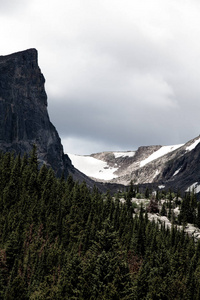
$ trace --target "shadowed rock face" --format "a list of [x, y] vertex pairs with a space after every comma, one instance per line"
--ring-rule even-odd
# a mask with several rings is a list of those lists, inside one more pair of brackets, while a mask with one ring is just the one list
[[72, 167], [70, 160], [64, 157], [63, 150], [60, 139], [56, 130], [50, 121], [47, 110], [47, 97], [44, 86], [45, 80], [38, 65], [37, 51], [32, 49], [5, 56], [0, 56], [0, 149], [4, 151], [12, 151], [23, 154], [25, 151], [30, 152], [34, 143], [37, 147], [39, 162], [53, 167], [57, 175], [59, 176], [64, 169], [66, 176], [68, 173], [68, 168]]
[[[64, 154], [60, 138], [54, 126], [50, 121], [47, 109], [47, 97], [44, 86], [45, 80], [38, 65], [38, 56], [36, 48], [23, 51], [4, 56], [0, 56], [0, 149], [4, 152], [8, 151], [23, 155], [25, 152], [30, 153], [35, 144], [37, 147], [38, 160], [41, 167], [42, 163], [53, 168], [58, 177], [64, 172], [64, 176], [72, 175], [74, 180], [85, 181], [89, 187], [93, 187], [95, 181], [93, 181], [74, 167], [71, 162], [68, 155]], [[103, 186], [99, 185], [100, 190], [105, 190]]]

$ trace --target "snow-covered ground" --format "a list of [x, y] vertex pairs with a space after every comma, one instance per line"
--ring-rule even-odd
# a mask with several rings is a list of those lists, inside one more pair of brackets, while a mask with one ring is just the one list
[[[67, 153], [72, 162], [72, 163], [75, 167], [86, 175], [90, 177], [91, 177], [102, 180], [110, 180], [119, 177], [113, 173], [118, 170], [118, 167], [116, 163], [115, 166], [117, 167], [111, 167], [105, 162], [99, 159], [90, 156], [78, 155]], [[116, 159], [122, 157], [132, 157], [135, 155], [135, 151], [126, 151], [122, 152], [113, 152], [114, 155]]]
[[147, 158], [144, 160], [140, 162], [140, 167], [142, 167], [148, 163], [154, 160], [167, 154], [168, 153], [169, 153], [181, 147], [182, 146], [184, 145], [182, 144], [177, 144], [179, 145], [163, 146], [158, 150], [156, 151]]
[[195, 182], [195, 183], [188, 187], [186, 191], [187, 192], [192, 192], [194, 190], [195, 193], [199, 193], [200, 191], [200, 184], [199, 186], [198, 182]]
[[180, 172], [181, 168], [180, 168], [174, 172], [173, 176], [175, 176]]
[[[107, 163], [107, 162], [101, 160], [90, 156], [78, 155], [70, 154], [68, 153], [73, 165], [79, 170], [88, 176], [91, 177], [102, 180], [111, 180], [118, 177], [114, 172], [118, 170], [119, 166], [116, 162], [115, 167], [110, 167]], [[160, 157], [177, 149], [183, 145], [181, 144], [177, 145], [167, 146], [163, 146], [148, 157], [142, 161], [140, 163], [140, 167], [142, 167], [148, 163]], [[132, 157], [135, 155], [136, 151], [124, 151], [120, 152], [115, 151], [117, 152], [113, 152], [115, 159], [128, 157]], [[159, 170], [155, 170], [155, 172], [154, 177], [155, 177], [159, 174]]]
[[127, 152], [115, 152], [113, 153], [115, 157], [115, 158], [124, 157], [133, 157], [135, 155], [135, 151], [129, 151]]
[[200, 142], [200, 138], [196, 140], [195, 139], [194, 143], [187, 147], [186, 150], [189, 151], [193, 150], [198, 144]]
[[106, 180], [110, 180], [117, 177], [117, 175], [114, 175], [114, 172], [119, 168], [113, 168], [109, 167], [107, 163], [105, 162], [89, 156], [83, 156], [71, 154], [68, 153], [69, 158], [71, 159], [72, 163], [75, 167], [86, 175], [90, 177], [94, 177], [94, 178]]
[[[133, 172], [135, 169], [133, 168], [141, 168], [153, 161], [182, 147], [185, 144], [177, 144], [179, 145], [162, 146], [156, 151], [147, 157], [147, 155], [145, 156], [146, 158], [142, 160], [138, 159], [138, 155], [134, 163], [128, 158], [134, 157], [137, 151], [121, 151], [109, 152], [108, 157], [106, 152], [98, 153], [94, 158], [93, 155], [80, 155], [68, 154], [71, 160], [73, 165], [79, 170], [88, 176], [94, 178], [98, 180], [104, 180], [106, 181], [114, 179], [118, 180], [117, 178], [124, 175], [127, 167], [127, 171]], [[200, 142], [200, 137], [197, 137], [196, 140], [194, 139], [189, 142], [190, 146], [186, 146], [182, 149], [186, 151], [186, 152], [194, 149]], [[151, 180], [157, 176], [161, 170], [155, 164], [155, 168], [152, 172]], [[196, 192], [200, 192], [200, 187], [194, 182]], [[176, 176], [181, 170], [180, 166], [174, 173], [173, 176]], [[188, 189], [192, 190], [193, 186], [188, 188]], [[126, 167], [123, 168], [124, 161]], [[145, 180], [149, 180], [149, 178], [145, 178]], [[125, 185], [128, 181], [128, 178], [126, 183], [125, 179]], [[110, 153], [112, 159], [110, 159]], [[114, 174], [117, 173], [118, 175]]]

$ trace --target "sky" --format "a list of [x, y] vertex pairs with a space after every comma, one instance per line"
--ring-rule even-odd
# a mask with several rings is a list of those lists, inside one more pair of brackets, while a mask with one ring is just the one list
[[200, 134], [200, 1], [196, 0], [62, 0], [0, 0], [0, 55], [5, 55], [30, 48], [36, 48], [38, 52], [38, 62], [46, 80], [45, 87], [48, 97], [48, 110], [51, 121], [56, 128], [60, 136], [66, 153], [81, 154], [89, 154], [104, 151], [115, 151], [136, 150], [139, 146], [150, 145], [171, 145], [184, 143]]

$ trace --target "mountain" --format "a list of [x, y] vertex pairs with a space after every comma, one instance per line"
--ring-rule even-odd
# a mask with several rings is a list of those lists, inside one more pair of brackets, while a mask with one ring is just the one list
[[74, 179], [82, 181], [84, 180], [93, 186], [93, 181], [79, 171], [74, 168], [68, 156], [64, 154], [61, 140], [55, 127], [50, 121], [47, 109], [47, 97], [44, 86], [45, 79], [38, 65], [38, 54], [36, 49], [30, 49], [0, 57], [0, 150], [4, 152], [8, 151], [23, 155], [25, 152], [30, 153], [34, 144], [37, 146], [38, 161], [40, 165], [45, 164], [53, 168], [58, 177], [64, 172], [65, 176], [72, 174]]
[[200, 174], [200, 135], [184, 144], [169, 146], [163, 146], [159, 145], [155, 146], [144, 146], [140, 147], [135, 151], [113, 152], [104, 152], [93, 154], [89, 156], [81, 156], [68, 154], [74, 166], [92, 178], [97, 181], [102, 181], [106, 183], [114, 184], [129, 185], [132, 180], [134, 184], [149, 184], [156, 188], [163, 189], [171, 188], [175, 190], [181, 189], [180, 190], [185, 191], [194, 188], [199, 192]]
[[95, 181], [100, 190], [104, 191], [108, 188], [115, 191], [125, 185], [129, 185], [132, 180], [134, 184], [147, 185], [151, 185], [155, 188], [167, 188], [180, 189], [184, 191], [194, 188], [199, 192], [200, 190], [200, 137], [191, 140], [185, 144], [170, 146], [147, 146], [139, 147], [136, 151], [116, 152], [105, 152], [93, 154], [89, 156], [78, 156], [70, 154], [64, 154], [61, 140], [56, 129], [49, 119], [47, 107], [47, 97], [44, 86], [45, 79], [38, 65], [38, 54], [36, 48], [23, 51], [4, 56], [0, 56], [0, 150], [4, 152], [9, 151], [23, 155], [25, 152], [30, 153], [34, 144], [37, 146], [37, 153], [40, 166], [44, 164], [53, 168], [58, 177], [64, 172], [65, 176], [72, 174], [75, 180], [84, 181], [92, 187]]

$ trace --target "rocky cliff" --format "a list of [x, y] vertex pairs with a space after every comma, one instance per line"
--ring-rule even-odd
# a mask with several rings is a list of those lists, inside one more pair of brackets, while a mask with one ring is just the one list
[[30, 152], [34, 143], [37, 146], [38, 156], [40, 164], [45, 163], [53, 168], [58, 175], [65, 169], [65, 164], [63, 150], [60, 139], [56, 130], [50, 121], [47, 110], [47, 97], [44, 86], [45, 81], [44, 77], [39, 68], [38, 63], [37, 51], [34, 48], [6, 56], [0, 56], [0, 149], [4, 151], [12, 151], [19, 153]]
[[45, 80], [38, 65], [38, 54], [36, 49], [29, 49], [24, 51], [5, 56], [0, 56], [0, 150], [4, 151], [11, 151], [22, 154], [26, 152], [30, 153], [34, 144], [37, 146], [38, 158], [40, 165], [45, 164], [52, 167], [58, 176], [64, 171], [64, 175], [72, 174], [75, 179], [88, 181], [92, 184], [90, 179], [74, 168], [68, 156], [63, 154], [63, 149], [60, 138], [54, 126], [50, 121], [47, 109], [47, 97], [44, 86]]

